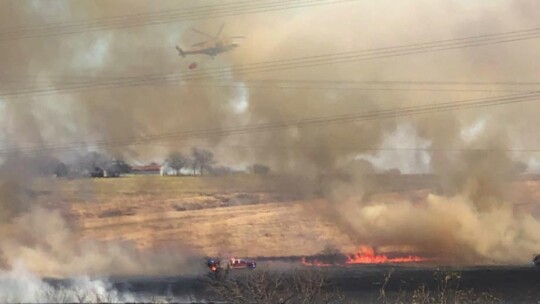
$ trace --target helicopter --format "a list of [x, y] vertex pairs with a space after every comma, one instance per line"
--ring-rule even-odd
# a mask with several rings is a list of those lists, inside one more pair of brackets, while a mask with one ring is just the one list
[[215, 36], [210, 35], [201, 31], [194, 29], [190, 29], [193, 31], [210, 39], [206, 41], [201, 42], [194, 44], [189, 50], [184, 50], [177, 45], [176, 48], [179, 53], [179, 55], [185, 58], [187, 54], [190, 55], [201, 54], [210, 56], [213, 59], [219, 54], [231, 51], [240, 45], [232, 40], [235, 39], [246, 38], [242, 36], [235, 36], [224, 38], [219, 38], [222, 32], [225, 25], [226, 24], [222, 24], [219, 30]]

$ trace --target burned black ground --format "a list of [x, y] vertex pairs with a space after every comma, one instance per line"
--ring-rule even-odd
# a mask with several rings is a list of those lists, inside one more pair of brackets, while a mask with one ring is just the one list
[[[399, 294], [410, 293], [422, 286], [435, 293], [441, 287], [438, 279], [441, 275], [458, 274], [460, 278], [451, 282], [449, 288], [458, 288], [462, 290], [473, 290], [478, 294], [482, 293], [489, 294], [502, 303], [537, 303], [540, 299], [540, 269], [532, 265], [520, 266], [489, 266], [467, 267], [422, 267], [391, 265], [357, 265], [344, 267], [324, 267], [332, 287], [337, 287], [343, 294], [347, 300], [371, 303], [377, 303], [383, 286], [387, 296], [392, 297]], [[129, 292], [133, 294], [180, 297], [192, 297], [198, 299], [205, 299], [210, 295], [206, 287], [203, 274], [190, 276], [110, 278], [109, 280], [114, 288], [122, 292]], [[291, 263], [286, 268], [284, 264], [276, 265], [276, 270], [292, 274], [294, 270], [306, 266], [295, 265]], [[274, 262], [261, 263], [260, 268], [255, 270], [266, 269], [270, 270]], [[47, 280], [54, 285], [66, 283], [64, 280]], [[240, 270], [233, 275], [241, 275], [249, 270]], [[385, 279], [390, 277], [385, 285]]]

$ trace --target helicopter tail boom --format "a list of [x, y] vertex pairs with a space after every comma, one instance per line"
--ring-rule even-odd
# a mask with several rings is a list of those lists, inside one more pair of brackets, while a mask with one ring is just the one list
[[179, 53], [179, 55], [185, 58], [186, 55], [184, 51], [178, 46], [176, 46], [176, 48]]

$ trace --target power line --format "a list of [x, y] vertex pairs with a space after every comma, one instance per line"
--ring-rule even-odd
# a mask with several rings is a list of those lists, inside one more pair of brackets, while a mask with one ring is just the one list
[[[13, 29], [4, 31], [2, 34], [16, 34], [15, 38], [27, 38], [51, 35], [79, 33], [87, 31], [102, 30], [108, 28], [121, 28], [145, 25], [159, 24], [164, 23], [178, 21], [177, 18], [186, 18], [182, 21], [194, 20], [188, 18], [194, 18], [203, 19], [206, 17], [216, 17], [215, 13], [237, 13], [247, 9], [273, 8], [277, 5], [286, 5], [283, 7], [277, 7], [277, 9], [296, 8], [293, 6], [286, 6], [293, 4], [313, 4], [322, 3], [321, 0], [317, 1], [312, 0], [310, 1], [299, 0], [294, 2], [288, 1], [268, 1], [257, 4], [260, 1], [243, 1], [218, 5], [209, 5], [191, 8], [154, 13], [146, 13], [134, 15], [99, 18], [87, 21], [66, 23], [60, 22], [31, 28]], [[258, 11], [247, 11], [246, 13], [253, 13]], [[124, 23], [127, 21], [132, 21], [132, 23]], [[57, 30], [69, 30], [62, 32]], [[39, 34], [40, 31], [44, 33]]]
[[[272, 78], [270, 79], [247, 79], [239, 81], [215, 80], [210, 79], [201, 81], [198, 83], [237, 84], [269, 84], [274, 85], [291, 84], [295, 85], [300, 84], [323, 85], [358, 85], [385, 86], [389, 85], [400, 86], [536, 86], [540, 85], [540, 81], [494, 81], [490, 82], [486, 81], [442, 81], [388, 80], [359, 80], [341, 79], [337, 80], [321, 79], [278, 79]], [[33, 75], [17, 76], [10, 75], [10, 76], [0, 74], [0, 84], [11, 83], [46, 83], [61, 84], [62, 82], [71, 83], [80, 83], [84, 81], [108, 80], [107, 81], [124, 79], [127, 77], [98, 77], [71, 75], [52, 76], [42, 77]]]
[[11, 33], [18, 33], [28, 31], [47, 29], [56, 29], [59, 27], [70, 27], [82, 25], [89, 26], [96, 24], [101, 24], [104, 22], [128, 19], [136, 18], [138, 19], [145, 18], [160, 17], [172, 14], [191, 12], [196, 12], [202, 10], [226, 8], [230, 6], [244, 5], [249, 3], [266, 2], [259, 0], [253, 0], [251, 1], [239, 1], [231, 3], [208, 5], [169, 10], [165, 11], [149, 12], [135, 14], [111, 16], [85, 20], [62, 22], [47, 23], [40, 25], [35, 25], [1, 28], [0, 34]]
[[[526, 148], [520, 149], [502, 148], [444, 148], [430, 147], [426, 148], [414, 147], [374, 147], [348, 146], [334, 146], [334, 145], [328, 148], [332, 150], [355, 149], [367, 152], [501, 152], [524, 153], [533, 153], [540, 152], [540, 148]], [[221, 144], [217, 145], [199, 144], [192, 144], [191, 146], [203, 147], [221, 149], [225, 148], [230, 149], [264, 150], [281, 150], [310, 149], [320, 149], [322, 146], [308, 145], [297, 143], [296, 142], [294, 146], [274, 145], [227, 145]], [[161, 142], [152, 143], [153, 146], [165, 146], [180, 145], [184, 147], [186, 146], [185, 142], [169, 142], [167, 143]], [[26, 144], [36, 144], [30, 142]], [[201, 140], [199, 138], [194, 140]]]
[[[492, 34], [480, 36], [476, 36], [431, 42], [414, 44], [401, 46], [388, 47], [372, 49], [336, 53], [305, 57], [299, 57], [295, 58], [269, 61], [249, 64], [239, 67], [249, 67], [274, 64], [295, 64], [303, 61], [317, 59], [343, 59], [338, 56], [353, 56], [369, 54], [374, 55], [379, 55], [380, 52], [394, 51], [398, 50], [399, 51], [405, 48], [418, 47], [436, 47], [447, 46], [448, 43], [464, 42], [472, 43], [482, 41], [492, 42], [493, 39], [506, 39], [513, 38], [530, 39], [536, 38], [540, 33], [540, 28], [518, 31], [496, 34]], [[153, 77], [174, 76], [182, 75], [195, 76], [202, 75], [213, 76], [208, 73], [217, 72], [229, 72], [231, 68], [216, 67], [218, 68], [208, 68], [199, 70], [198, 72], [188, 73], [155, 74], [127, 77], [121, 77], [111, 78], [114, 80], [136, 79]], [[109, 78], [105, 80], [112, 80]], [[507, 42], [506, 40], [502, 42]]]
[[46, 24], [41, 26], [12, 28], [0, 31], [0, 41], [73, 34], [87, 32], [99, 31], [109, 29], [119, 29], [143, 26], [189, 21], [212, 18], [217, 18], [284, 10], [310, 7], [356, 1], [358, 0], [309, 0], [265, 1], [255, 0], [253, 1], [242, 1], [211, 6], [207, 5], [185, 9], [167, 11], [154, 13], [100, 18], [91, 20], [62, 23], [62, 22]]
[[[380, 81], [368, 80], [364, 81], [354, 80], [320, 80], [298, 79], [248, 79], [240, 81], [212, 80], [212, 79], [207, 80], [194, 81], [180, 84], [180, 86], [198, 86], [248, 88], [307, 89], [338, 90], [409, 91], [432, 91], [465, 92], [522, 92], [533, 91], [529, 88], [519, 88], [522, 87], [535, 87], [540, 86], [540, 82], [489, 82], [439, 81], [400, 81], [396, 80]], [[29, 76], [25, 80], [22, 78], [4, 78], [0, 76], [1, 81], [0, 85], [8, 83], [26, 83], [30, 82], [35, 83], [58, 83], [57, 78], [64, 82], [80, 83], [81, 81], [77, 80], [78, 76], [67, 76], [48, 78], [40, 78]], [[518, 87], [513, 89], [495, 89], [477, 88], [480, 87], [494, 87]], [[440, 87], [459, 86], [461, 89], [443, 88], [424, 88], [427, 86], [434, 87]], [[33, 87], [20, 87], [17, 89], [30, 89]], [[92, 80], [89, 76], [81, 79]], [[111, 80], [117, 80], [120, 78], [107, 78]], [[477, 87], [475, 88], [465, 88], [467, 87]]]
[[[249, 79], [241, 82], [249, 83], [280, 84], [284, 83], [287, 84], [291, 83], [294, 84], [315, 84], [347, 85], [399, 85], [416, 86], [420, 85], [441, 86], [456, 86], [454, 85], [463, 86], [536, 86], [540, 85], [540, 81], [535, 82], [533, 81], [527, 82], [523, 81], [519, 82], [513, 81], [501, 82], [503, 81], [487, 82], [483, 82], [475, 81], [471, 82], [467, 81], [434, 81], [392, 80], [327, 80], [293, 79]], [[205, 82], [213, 82], [209, 80]]]
[[228, 68], [224, 67], [203, 69], [197, 72], [146, 75], [107, 80], [102, 81], [98, 80], [85, 83], [76, 83], [38, 88], [8, 91], [1, 93], [0, 97], [6, 97], [18, 95], [32, 96], [43, 94], [71, 91], [83, 91], [99, 89], [112, 89], [122, 87], [175, 83], [182, 81], [189, 81], [209, 79], [227, 79], [233, 74], [237, 76], [256, 73], [314, 67], [324, 65], [393, 57], [416, 54], [465, 48], [533, 39], [540, 37], [540, 28], [506, 33], [478, 36], [399, 46], [313, 56], [271, 61], [235, 66]]
[[[540, 81], [457, 81], [443, 80], [435, 81], [413, 80], [360, 80], [340, 79], [336, 80], [322, 79], [280, 79], [273, 78], [269, 79], [248, 79], [240, 81], [210, 80], [204, 80], [205, 83], [255, 83], [274, 84], [291, 83], [295, 84], [300, 83], [312, 84], [353, 85], [399, 85], [418, 86], [422, 85], [441, 86], [532, 86], [536, 86], [540, 85]], [[74, 75], [63, 75], [42, 77], [34, 75], [18, 75], [14, 77], [13, 75], [4, 75], [0, 74], [0, 81], [4, 82], [43, 82], [47, 83], [56, 81], [77, 82], [92, 80], [118, 80], [126, 77], [98, 77]]]
[[274, 83], [265, 84], [264, 81], [250, 82], [252, 81], [236, 82], [226, 82], [198, 81], [182, 84], [179, 86], [202, 87], [240, 88], [244, 88], [291, 90], [312, 90], [335, 91], [371, 91], [392, 92], [396, 91], [423, 92], [468, 92], [497, 93], [506, 92], [530, 92], [536, 90], [534, 89], [521, 87], [509, 89], [468, 88], [453, 89], [451, 88], [433, 88], [415, 87], [409, 88], [385, 86], [373, 86], [369, 87], [361, 86], [356, 86], [345, 83], [341, 85], [336, 85], [321, 83], [317, 86], [301, 83], [290, 82]]
[[[314, 56], [262, 62], [238, 66], [236, 70], [229, 68], [220, 67], [203, 69], [197, 72], [146, 75], [120, 78], [120, 77], [109, 81], [113, 82], [145, 80], [145, 79], [170, 81], [200, 79], [208, 78], [212, 76], [219, 76], [225, 73], [230, 73], [232, 69], [236, 72], [256, 68], [260, 69], [264, 68], [263, 72], [268, 71], [267, 68], [275, 68], [278, 63], [281, 70], [282, 69], [298, 68], [297, 64], [308, 64], [314, 62], [319, 63], [323, 60], [336, 60], [352, 58], [358, 60], [388, 57], [402, 55], [407, 55], [410, 53], [399, 53], [395, 54], [396, 51], [404, 51], [416, 50], [410, 48], [419, 46], [425, 48], [427, 44], [427, 48], [442, 47], [449, 47], [448, 43], [452, 43], [469, 39], [468, 44], [449, 45], [459, 48], [472, 46], [476, 46], [476, 44], [471, 45], [471, 43], [479, 42], [496, 43], [512, 41], [537, 38], [540, 33], [540, 29], [526, 30], [519, 32], [519, 36], [513, 35], [517, 32], [511, 32], [513, 36], [508, 36], [508, 33], [497, 34], [497, 37], [486, 40], [479, 41], [468, 38], [464, 38], [401, 46], [364, 50]], [[108, 84], [107, 80], [104, 82], [99, 80], [92, 83], [95, 84]], [[496, 36], [494, 33], [483, 37], [487, 37]], [[367, 55], [372, 56], [355, 58], [361, 55]], [[377, 57], [373, 57], [381, 54], [385, 56]], [[475, 39], [481, 36], [475, 36], [471, 38]], [[524, 32], [529, 36], [522, 36]], [[533, 36], [529, 35], [533, 32]], [[494, 41], [491, 39], [499, 39]], [[349, 56], [344, 58], [342, 56]]]
[[391, 84], [387, 85], [376, 85], [360, 84], [356, 85], [345, 82], [341, 84], [331, 82], [327, 83], [321, 82], [319, 84], [307, 82], [289, 82], [271, 83], [265, 84], [265, 80], [253, 82], [248, 80], [243, 82], [203, 81], [194, 81], [187, 83], [180, 84], [179, 87], [202, 87], [235, 88], [282, 90], [302, 90], [337, 91], [367, 91], [390, 92], [400, 91], [401, 92], [477, 92], [481, 93], [524, 92], [534, 91], [535, 89], [521, 87], [507, 88], [479, 88], [475, 86], [477, 88], [438, 88], [414, 87], [406, 87], [396, 86]]
[[[330, 146], [329, 149], [333, 150], [358, 149], [357, 153], [364, 152], [501, 152], [524, 153], [533, 153], [540, 152], [540, 148], [515, 149], [505, 148], [435, 148], [429, 148], [409, 147], [403, 148], [395, 147], [397, 148], [387, 147], [371, 147], [351, 146], [347, 147], [341, 146]], [[321, 146], [297, 144], [294, 146], [266, 145], [222, 145], [224, 144], [214, 145], [195, 144], [191, 146], [214, 148], [219, 149], [225, 148], [230, 149], [264, 150], [283, 150], [288, 151], [298, 149], [321, 149]], [[185, 145], [185, 143], [176, 143], [153, 143], [153, 145], [164, 146], [169, 146], [177, 144]]]
[[165, 141], [173, 139], [178, 140], [183, 140], [195, 138], [199, 138], [218, 137], [263, 132], [284, 129], [288, 128], [292, 126], [300, 128], [311, 126], [319, 126], [340, 123], [347, 123], [368, 121], [389, 118], [393, 118], [411, 115], [434, 113], [456, 110], [487, 107], [491, 106], [513, 104], [536, 100], [540, 99], [540, 91], [527, 93], [507, 95], [494, 97], [480, 98], [449, 102], [405, 107], [368, 112], [352, 113], [337, 115], [300, 119], [288, 121], [276, 122], [220, 128], [216, 128], [170, 133], [156, 134], [123, 139], [97, 141], [92, 143], [86, 142], [76, 142], [53, 145], [46, 145], [31, 147], [27, 147], [16, 149], [6, 149], [0, 150], [0, 154], [5, 154], [17, 152], [25, 152], [59, 150], [75, 150], [92, 146], [96, 147], [101, 146], [122, 146]]

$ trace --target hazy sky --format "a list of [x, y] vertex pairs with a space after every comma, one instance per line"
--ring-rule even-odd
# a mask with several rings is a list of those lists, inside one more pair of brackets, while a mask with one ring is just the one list
[[[87, 77], [117, 77], [184, 72], [190, 63], [197, 62], [200, 68], [233, 67], [244, 64], [409, 44], [535, 28], [536, 19], [531, 13], [539, 6], [536, 1], [473, 1], [384, 0], [380, 1], [358, 1], [273, 12], [135, 27], [39, 38], [0, 42], [1, 75], [26, 80], [37, 77], [48, 84], [56, 78]], [[186, 93], [173, 86], [150, 88], [133, 88], [83, 93], [70, 93], [32, 98], [7, 100], [3, 102], [27, 102], [28, 106], [2, 111], [2, 123], [5, 127], [4, 137], [17, 138], [17, 142], [63, 142], [117, 138], [215, 126], [217, 117], [225, 112], [218, 125], [227, 126], [259, 121], [264, 118], [254, 114], [254, 103], [270, 103], [258, 99], [240, 83], [250, 79], [289, 79], [442, 81], [537, 81], [538, 62], [536, 58], [538, 41], [534, 39], [500, 45], [370, 60], [267, 73], [257, 73], [240, 77], [230, 76], [242, 86], [217, 98], [205, 95], [206, 102], [200, 104], [182, 101]], [[0, 2], [0, 23], [3, 28], [109, 17], [213, 4], [220, 5], [225, 1], [77, 1], [5, 1]], [[364, 110], [362, 104], [367, 100], [379, 107], [404, 106], [419, 103], [430, 103], [498, 95], [502, 93], [442, 92], [359, 92], [356, 98], [349, 93], [320, 90], [321, 99], [331, 100], [340, 105], [332, 112], [316, 100], [309, 104], [309, 113], [296, 110], [284, 110], [284, 103], [295, 103], [289, 91], [273, 92], [276, 117], [283, 120]], [[225, 22], [224, 35], [246, 35], [237, 51], [211, 59], [202, 56], [181, 59], [174, 48], [176, 44], [186, 47], [205, 38], [189, 30], [193, 27], [212, 34]], [[371, 159], [385, 168], [397, 166], [406, 171], [425, 170], [429, 157], [417, 152], [387, 152], [373, 153]], [[389, 137], [382, 142], [392, 147], [427, 145], [432, 139], [417, 137], [416, 126], [405, 123], [383, 132]], [[226, 163], [250, 162], [258, 157], [246, 152], [240, 159], [229, 145], [236, 145], [243, 140], [223, 140], [220, 145], [210, 144]], [[475, 128], [479, 123], [489, 124], [491, 114], [475, 113], [474, 117], [462, 117], [461, 133], [468, 134], [467, 128]], [[22, 117], [33, 117], [40, 134], [20, 133], [19, 117], [22, 111], [26, 112]], [[153, 148], [130, 156], [143, 161], [161, 156], [170, 148]], [[515, 146], [540, 147], [540, 140], [529, 141], [529, 134], [512, 138]], [[195, 112], [201, 119], [180, 126], [177, 122], [185, 120]], [[119, 112], [123, 123], [108, 123]], [[516, 133], [530, 132], [527, 127], [516, 126]], [[160, 101], [170, 111], [158, 110]], [[210, 116], [204, 111], [213, 107]], [[493, 108], [493, 112], [505, 111]]]
[[[507, 199], [504, 187], [515, 172], [515, 159], [537, 164], [537, 153], [510, 153], [516, 149], [540, 149], [540, 111], [539, 100], [510, 104], [449, 111], [443, 103], [483, 99], [538, 90], [538, 85], [516, 86], [516, 82], [540, 82], [539, 39], [521, 39], [508, 43], [395, 56], [396, 49], [373, 50], [406, 45], [428, 48], [425, 43], [538, 28], [539, 0], [495, 1], [367, 0], [262, 13], [176, 22], [16, 40], [5, 39], [0, 30], [0, 95], [2, 99], [0, 126], [4, 146], [16, 149], [30, 144], [46, 146], [76, 142], [130, 143], [167, 134], [189, 134], [214, 129], [213, 135], [195, 139], [172, 136], [166, 140], [137, 145], [104, 145], [102, 149], [112, 156], [143, 162], [162, 159], [174, 149], [187, 153], [194, 146], [212, 149], [221, 165], [264, 163], [298, 181], [308, 180], [304, 186], [284, 178], [283, 187], [308, 194], [321, 193], [327, 206], [315, 209], [349, 235], [354, 244], [409, 246], [469, 261], [527, 261], [540, 242], [540, 222], [527, 211], [515, 212], [513, 199]], [[91, 20], [104, 27], [109, 17], [166, 11], [220, 3], [224, 1], [151, 1], [144, 0], [46, 1], [0, 0], [0, 28], [13, 28], [33, 25], [43, 28], [45, 23]], [[430, 194], [421, 202], [370, 197], [374, 187], [364, 179], [374, 165], [379, 171], [397, 167], [404, 172], [433, 172], [441, 177], [441, 190]], [[224, 35], [245, 36], [238, 49], [213, 59], [203, 56], [179, 57], [175, 45], [187, 48], [204, 38], [190, 30], [191, 27], [213, 34], [225, 23]], [[366, 115], [364, 120], [348, 121], [348, 113], [400, 113], [402, 109], [436, 107], [441, 111], [382, 118], [378, 115]], [[328, 64], [327, 56], [363, 50], [377, 58], [356, 57], [338, 64]], [[8, 94], [44, 88], [53, 89], [49, 95], [19, 97]], [[209, 77], [203, 84], [185, 81], [181, 76], [199, 71]], [[334, 117], [324, 123], [301, 126], [300, 122], [319, 117]], [[20, 171], [17, 157], [5, 173], [8, 179]], [[290, 70], [293, 60], [312, 58], [309, 65]], [[73, 84], [89, 86], [88, 90], [56, 92]], [[267, 66], [255, 72], [245, 72], [250, 63]], [[29, 223], [44, 219], [38, 212], [28, 218]], [[252, 132], [255, 124], [266, 124], [263, 132]], [[319, 80], [310, 87], [300, 87], [298, 83]], [[346, 87], [347, 83], [371, 81], [373, 83]], [[293, 86], [288, 88], [271, 85], [277, 81]], [[191, 63], [199, 64], [195, 72], [188, 70]], [[437, 151], [410, 151], [419, 148], [432, 148]], [[101, 80], [110, 87], [95, 88]], [[17, 245], [10, 256], [19, 257]], [[21, 185], [29, 181], [20, 173]], [[56, 214], [51, 223], [62, 222]], [[218, 79], [224, 87], [208, 81]], [[231, 129], [243, 134], [230, 135]], [[250, 130], [237, 129], [248, 124]], [[41, 233], [40, 225], [33, 228]]]

